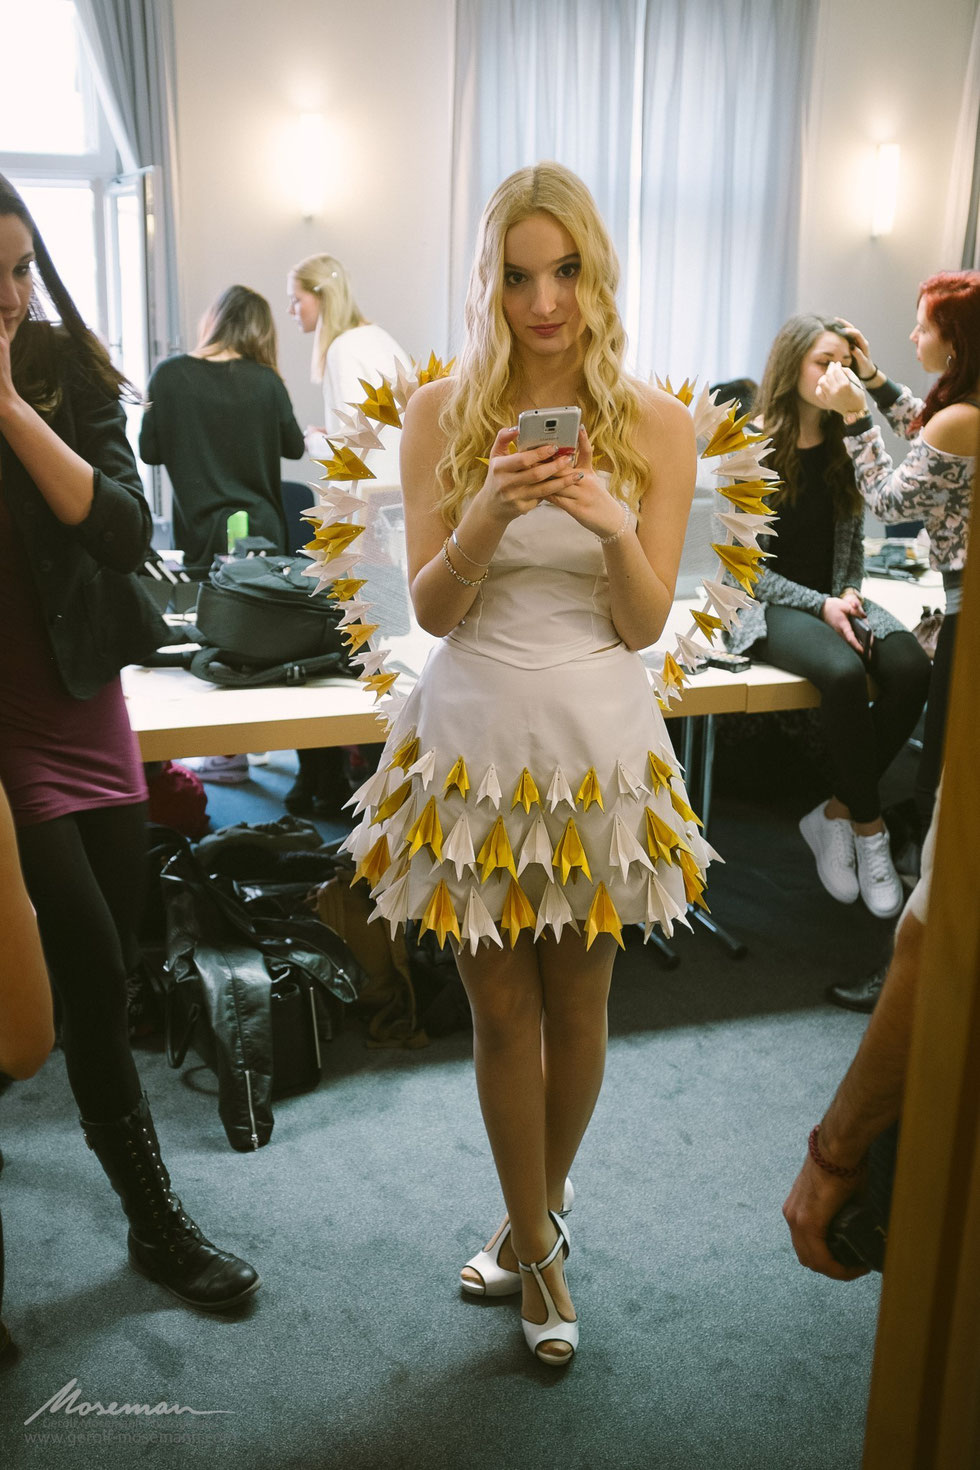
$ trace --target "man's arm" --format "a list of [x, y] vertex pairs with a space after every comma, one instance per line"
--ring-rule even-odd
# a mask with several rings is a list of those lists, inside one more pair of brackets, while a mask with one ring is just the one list
[[[909, 908], [903, 916], [896, 937], [894, 953], [883, 987], [862, 1042], [819, 1127], [818, 1152], [826, 1163], [848, 1171], [861, 1167], [871, 1142], [899, 1116], [906, 1071], [925, 924]], [[807, 1268], [844, 1281], [866, 1274], [863, 1269], [847, 1269], [836, 1263], [826, 1247], [826, 1234], [831, 1221], [843, 1203], [855, 1193], [861, 1182], [861, 1177], [839, 1177], [808, 1155], [783, 1207], [798, 1259]]]

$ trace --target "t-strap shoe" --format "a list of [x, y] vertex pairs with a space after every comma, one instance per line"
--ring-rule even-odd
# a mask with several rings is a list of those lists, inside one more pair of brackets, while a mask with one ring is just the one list
[[[567, 1227], [563, 1218], [554, 1211], [548, 1212], [558, 1231], [558, 1235], [554, 1245], [545, 1258], [538, 1262], [529, 1264], [519, 1262], [519, 1271], [534, 1276], [548, 1315], [543, 1323], [533, 1323], [522, 1317], [522, 1326], [528, 1346], [537, 1359], [548, 1366], [563, 1367], [570, 1361], [578, 1345], [579, 1331], [577, 1319], [566, 1320], [559, 1311], [542, 1273], [563, 1253], [567, 1256], [570, 1246]], [[550, 1346], [566, 1346], [567, 1352], [543, 1352], [543, 1347]]]
[[[512, 1271], [499, 1265], [500, 1251], [510, 1235], [510, 1221], [506, 1219], [487, 1247], [468, 1260], [463, 1270], [473, 1271], [480, 1279], [476, 1281], [460, 1272], [460, 1283], [464, 1291], [474, 1296], [501, 1297], [515, 1294], [521, 1290], [521, 1280], [519, 1271]], [[564, 1217], [571, 1211], [574, 1199], [574, 1188], [570, 1179], [566, 1177], [560, 1214]]]

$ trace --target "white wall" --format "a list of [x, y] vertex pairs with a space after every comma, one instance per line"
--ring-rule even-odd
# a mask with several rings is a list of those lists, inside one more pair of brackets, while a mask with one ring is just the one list
[[[452, 0], [346, 0], [175, 0], [181, 223], [179, 232], [186, 345], [193, 345], [196, 322], [212, 298], [236, 280], [266, 295], [279, 315], [280, 363], [301, 424], [323, 422], [320, 390], [309, 382], [311, 338], [301, 336], [285, 313], [285, 284], [288, 267], [309, 253], [329, 250], [345, 263], [355, 283], [359, 305], [416, 356], [446, 348], [452, 19]], [[304, 222], [296, 201], [289, 133], [300, 111], [322, 110], [332, 139], [322, 166], [331, 185], [322, 218]]]
[[[877, 358], [888, 373], [922, 392], [929, 381], [919, 368], [908, 335], [914, 323], [918, 282], [941, 268], [959, 268], [959, 261], [941, 259], [949, 169], [977, 0], [823, 0], [811, 99], [799, 287], [799, 309], [838, 313], [864, 328]], [[899, 204], [893, 234], [871, 241], [869, 176], [874, 147], [877, 142], [896, 142], [902, 147]]]
[[[187, 333], [218, 290], [238, 279], [282, 306], [281, 363], [302, 423], [319, 420], [318, 393], [308, 382], [309, 340], [297, 336], [284, 313], [284, 278], [291, 262], [325, 248], [342, 258], [354, 276], [362, 308], [417, 355], [447, 347], [447, 245], [451, 159], [452, 0], [282, 0], [175, 0], [182, 215], [180, 235]], [[798, 308], [837, 311], [864, 327], [886, 370], [920, 388], [925, 385], [908, 341], [918, 280], [946, 263], [939, 259], [948, 169], [976, 0], [823, 0], [811, 99]], [[292, 197], [286, 141], [289, 126], [300, 109], [322, 109], [335, 139], [323, 165], [337, 180], [322, 219], [305, 224]], [[877, 141], [898, 141], [902, 147], [902, 196], [894, 234], [873, 243], [868, 234], [867, 167]], [[758, 377], [763, 364], [745, 364]]]

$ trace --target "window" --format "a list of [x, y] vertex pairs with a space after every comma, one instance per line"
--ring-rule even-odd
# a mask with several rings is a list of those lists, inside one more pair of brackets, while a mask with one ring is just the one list
[[[149, 376], [149, 346], [145, 219], [151, 169], [120, 177], [118, 151], [99, 97], [95, 74], [72, 0], [0, 0], [0, 32], [6, 65], [0, 95], [0, 170], [17, 186], [36, 221], [55, 264], [84, 320], [108, 345], [118, 367], [142, 392]], [[145, 487], [157, 513], [162, 509], [159, 477], [144, 469]], [[140, 410], [128, 410], [130, 437], [135, 449]], [[14, 57], [29, 58], [32, 64], [16, 65]]]

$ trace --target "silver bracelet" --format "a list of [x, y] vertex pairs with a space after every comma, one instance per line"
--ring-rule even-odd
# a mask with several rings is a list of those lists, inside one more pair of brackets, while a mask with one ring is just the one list
[[608, 545], [620, 539], [630, 527], [631, 523], [629, 506], [624, 504], [623, 509], [623, 518], [620, 527], [613, 533], [607, 536], [602, 536], [597, 534], [597, 539], [601, 545]]
[[470, 588], [480, 586], [488, 578], [488, 570], [484, 571], [481, 577], [475, 580], [464, 577], [453, 565], [448, 552], [448, 546], [451, 538], [447, 536], [442, 546], [442, 556], [452, 576], [463, 585]]
[[456, 548], [471, 565], [486, 570], [488, 569], [490, 564], [479, 563], [467, 553], [465, 551], [460, 544], [455, 529], [453, 529], [450, 539]]

